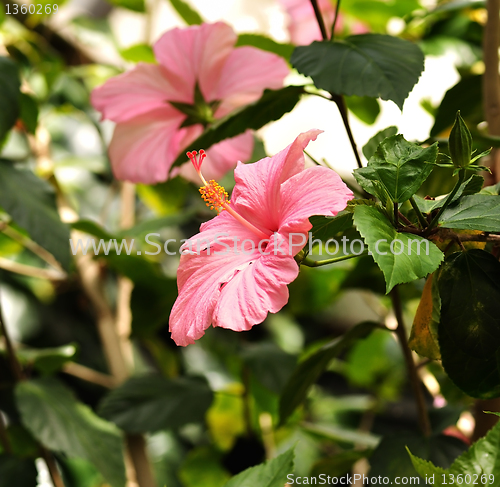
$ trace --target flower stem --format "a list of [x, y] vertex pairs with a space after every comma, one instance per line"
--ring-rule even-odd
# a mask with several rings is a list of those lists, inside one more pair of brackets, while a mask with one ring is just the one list
[[321, 12], [319, 8], [317, 0], [310, 0], [311, 3], [319, 26], [323, 40], [328, 40], [328, 36], [324, 22]]
[[422, 228], [425, 228], [427, 225], [427, 221], [426, 221], [415, 200], [412, 195], [409, 201], [416, 214]]
[[452, 201], [458, 190], [463, 182], [464, 182], [466, 173], [465, 169], [461, 169], [459, 173], [459, 177], [457, 182], [451, 193], [448, 196], [442, 207], [440, 208], [438, 212], [432, 220], [424, 233], [424, 237], [428, 236], [432, 229], [438, 224], [439, 218]]
[[330, 93], [333, 101], [335, 102], [338, 108], [340, 114], [354, 154], [358, 167], [359, 168], [363, 167], [357, 147], [353, 136], [348, 117], [348, 112], [344, 97], [333, 93]]
[[424, 396], [417, 370], [411, 351], [409, 347], [404, 324], [401, 302], [398, 286], [395, 286], [390, 293], [395, 315], [398, 324], [396, 331], [403, 353], [410, 381], [414, 394], [418, 412], [418, 420], [421, 431], [428, 438], [431, 434], [431, 428]]
[[19, 274], [54, 281], [61, 281], [67, 278], [66, 274], [57, 270], [41, 268], [23, 264], [1, 257], [0, 258], [0, 268]]
[[339, 262], [353, 258], [368, 255], [368, 251], [364, 251], [359, 254], [350, 254], [339, 257], [317, 261], [312, 260], [307, 257], [301, 261], [301, 264], [305, 265], [308, 267], [319, 267], [325, 265], [333, 264]]
[[337, 2], [334, 16], [334, 20], [332, 25], [331, 32], [330, 40], [333, 41], [334, 39], [334, 33], [336, 25], [338, 18], [341, 0], [337, 0]]
[[[349, 123], [347, 107], [343, 96], [329, 92], [333, 100], [336, 104], [340, 113], [344, 125], [357, 163], [359, 169], [362, 167], [362, 163], [359, 154]], [[328, 40], [328, 36], [322, 15], [318, 5], [317, 0], [310, 0], [320, 29], [323, 40]], [[337, 19], [339, 6], [340, 6], [340, 0], [338, 0], [334, 23], [332, 27], [332, 40], [333, 38], [333, 31]]]

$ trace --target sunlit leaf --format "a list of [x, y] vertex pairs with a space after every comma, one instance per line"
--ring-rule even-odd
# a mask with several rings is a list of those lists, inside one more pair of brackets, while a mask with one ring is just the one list
[[89, 407], [77, 401], [68, 389], [53, 379], [37, 379], [22, 382], [17, 385], [15, 394], [17, 403], [23, 423], [27, 428], [43, 445], [52, 450], [62, 452], [69, 456], [87, 459], [99, 470], [112, 487], [123, 487], [125, 483], [125, 470], [123, 460], [122, 441], [117, 429], [111, 424], [96, 416]]
[[348, 37], [340, 41], [315, 41], [311, 45], [297, 47], [291, 57], [291, 63], [299, 72], [312, 78], [316, 86], [329, 92], [349, 96], [354, 95], [362, 97], [380, 98], [393, 101], [402, 109], [404, 101], [418, 80], [424, 67], [424, 57], [419, 47], [408, 41], [387, 35], [373, 34], [362, 34]]
[[355, 209], [354, 221], [358, 230], [364, 238], [369, 249], [372, 253], [374, 259], [384, 274], [387, 294], [396, 284], [408, 282], [425, 277], [437, 269], [444, 257], [443, 253], [437, 248], [435, 244], [417, 235], [397, 232], [388, 219], [379, 209], [367, 206], [360, 206]]
[[28, 232], [32, 239], [52, 254], [65, 269], [69, 269], [70, 262], [69, 229], [67, 225], [62, 223], [57, 210], [54, 190], [47, 182], [39, 178], [31, 171], [24, 169], [17, 169], [13, 164], [6, 161], [0, 161], [0, 206], [11, 215], [14, 221]]
[[422, 184], [431, 173], [437, 156], [438, 148], [437, 143], [425, 148], [407, 141], [400, 134], [383, 139], [374, 154], [370, 159], [367, 166], [354, 171], [355, 178], [365, 191], [378, 196], [380, 192], [379, 188], [380, 185], [394, 202], [403, 203], [416, 193]]

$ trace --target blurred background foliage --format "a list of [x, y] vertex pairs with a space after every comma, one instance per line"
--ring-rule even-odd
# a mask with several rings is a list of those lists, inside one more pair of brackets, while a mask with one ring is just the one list
[[[472, 431], [471, 399], [454, 386], [437, 362], [421, 367], [435, 435], [445, 432], [429, 449], [416, 430], [416, 410], [405, 373], [402, 354], [393, 334], [378, 329], [340, 349], [310, 391], [305, 402], [293, 410], [285, 422], [280, 422], [280, 402], [295, 366], [327, 342], [362, 322], [383, 323], [394, 330], [395, 320], [380, 272], [370, 256], [320, 269], [303, 268], [297, 280], [290, 285], [290, 301], [284, 309], [247, 333], [210, 328], [202, 340], [186, 348], [177, 348], [168, 335], [168, 315], [177, 293], [175, 278], [179, 257], [162, 253], [151, 257], [111, 253], [95, 257], [103, 293], [116, 310], [120, 275], [132, 280], [132, 355], [136, 376], [115, 390], [95, 323], [98, 312], [85, 292], [68, 247], [70, 229], [101, 238], [134, 238], [138, 249], [150, 249], [143, 236], [155, 231], [158, 242], [189, 237], [213, 215], [203, 204], [194, 185], [178, 178], [153, 186], [136, 186], [136, 223], [125, 231], [120, 222], [120, 183], [113, 178], [106, 152], [113, 124], [101, 122], [89, 102], [90, 90], [139, 61], [154, 62], [149, 39], [124, 48], [119, 40], [131, 12], [151, 23], [155, 13], [167, 8], [170, 24], [199, 23], [196, 7], [180, 0], [76, 0], [58, 2], [58, 14], [12, 14], [16, 3], [6, 1], [0, 12], [0, 141], [0, 259], [42, 269], [46, 266], [37, 247], [41, 246], [55, 256], [70, 277], [60, 280], [21, 275], [2, 265], [0, 291], [4, 320], [28, 381], [16, 387], [4, 341], [0, 361], [0, 407], [4, 438], [0, 459], [0, 487], [50, 485], [40, 444], [52, 450], [67, 487], [124, 486], [120, 431], [145, 434], [157, 484], [172, 487], [221, 487], [236, 473], [295, 446], [295, 475], [327, 474], [339, 477], [353, 471], [366, 471], [366, 458], [374, 475], [415, 475], [402, 444], [408, 444], [412, 452], [446, 466], [464, 449]], [[415, 0], [382, 1], [342, 0], [341, 11], [345, 18], [340, 37], [349, 35], [357, 21], [371, 32], [394, 34], [417, 43], [427, 56], [452, 56], [459, 79], [438, 104], [424, 98], [419, 103], [435, 119], [426, 141], [446, 140], [458, 108], [472, 129], [477, 150], [499, 143], [480, 131], [484, 118], [481, 100], [482, 50], [485, 2], [469, 0], [427, 2]], [[377, 133], [381, 103], [373, 98], [350, 97], [346, 100], [352, 115]], [[240, 34], [240, 44], [251, 44], [290, 57], [293, 48], [285, 39], [271, 40], [269, 31]], [[421, 196], [447, 193], [454, 184], [448, 169], [436, 168], [421, 190]], [[401, 286], [406, 324], [412, 323], [424, 283], [419, 281]], [[76, 212], [73, 224], [60, 223], [56, 206]], [[266, 148], [257, 133], [253, 161], [265, 156]], [[36, 4], [54, 5], [43, 0]]]

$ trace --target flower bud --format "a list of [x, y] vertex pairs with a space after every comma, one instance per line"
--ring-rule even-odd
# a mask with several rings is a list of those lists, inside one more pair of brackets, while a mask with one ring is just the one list
[[456, 168], [464, 168], [468, 167], [471, 161], [472, 149], [472, 136], [460, 114], [460, 111], [457, 111], [455, 122], [450, 133], [449, 140], [449, 149], [452, 161]]

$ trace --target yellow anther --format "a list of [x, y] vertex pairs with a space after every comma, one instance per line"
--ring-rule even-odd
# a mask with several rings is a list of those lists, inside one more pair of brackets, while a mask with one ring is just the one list
[[226, 205], [230, 203], [228, 194], [222, 186], [218, 184], [215, 180], [210, 180], [207, 185], [200, 188], [199, 191], [203, 199], [210, 208], [210, 209], [214, 209], [219, 213], [224, 207]]

